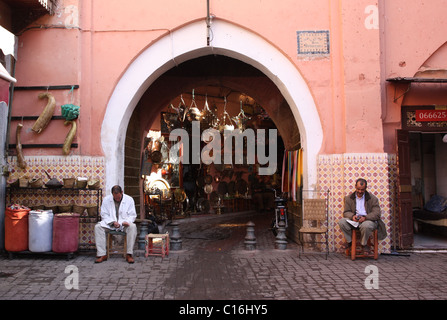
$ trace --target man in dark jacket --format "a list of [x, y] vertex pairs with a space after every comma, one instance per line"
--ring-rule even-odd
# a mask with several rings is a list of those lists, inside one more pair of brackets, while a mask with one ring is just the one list
[[385, 225], [381, 219], [381, 211], [378, 198], [366, 191], [367, 185], [367, 181], [364, 179], [357, 179], [355, 186], [355, 192], [345, 197], [344, 202], [344, 209], [343, 218], [339, 221], [339, 225], [345, 237], [346, 241], [343, 248], [347, 248], [351, 246], [351, 232], [353, 228], [359, 228], [361, 236], [361, 244], [365, 253], [369, 251], [367, 244], [368, 239], [375, 229], [379, 229], [378, 237], [382, 241], [386, 236], [386, 230]]

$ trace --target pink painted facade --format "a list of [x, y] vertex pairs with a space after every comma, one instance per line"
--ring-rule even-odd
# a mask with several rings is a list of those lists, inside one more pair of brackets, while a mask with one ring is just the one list
[[[207, 0], [171, 1], [135, 0], [128, 2], [117, 0], [59, 0], [54, 15], [43, 16], [18, 33], [18, 54], [14, 76], [17, 80], [15, 87], [70, 85], [79, 85], [78, 90], [52, 90], [57, 102], [56, 115], [60, 115], [60, 105], [72, 103], [81, 107], [74, 144], [68, 156], [63, 156], [60, 148], [26, 148], [23, 155], [36, 166], [27, 168], [31, 173], [49, 162], [58, 176], [88, 174], [101, 180], [105, 193], [114, 184], [124, 182], [124, 141], [130, 119], [139, 104], [147, 104], [146, 112], [140, 113], [142, 123], [151, 124], [180, 92], [167, 93], [165, 99], [144, 100], [149, 88], [169, 70], [184, 62], [210, 55], [217, 54], [241, 61], [261, 71], [277, 88], [288, 104], [295, 123], [298, 127], [305, 156], [303, 177], [306, 189], [331, 189], [330, 216], [330, 250], [338, 250], [342, 241], [341, 234], [336, 223], [342, 216], [343, 207], [342, 198], [353, 190], [354, 181], [359, 177], [368, 178], [370, 191], [379, 196], [390, 236], [395, 225], [399, 226], [397, 154], [396, 130], [402, 128], [401, 108], [410, 105], [447, 105], [446, 84], [405, 84], [386, 81], [390, 78], [407, 77], [446, 78], [447, 39], [442, 31], [447, 29], [445, 17], [446, 0], [381, 0], [334, 1], [330, 0], [279, 1], [263, 0], [255, 1], [209, 0], [211, 23], [207, 29]], [[24, 120], [22, 144], [62, 144], [69, 130], [62, 120], [53, 120], [41, 135], [30, 131], [33, 121]], [[39, 90], [15, 90], [12, 103], [12, 117], [40, 115], [47, 101], [37, 99]], [[265, 109], [273, 112], [275, 101], [263, 96], [259, 89], [253, 89], [252, 95], [267, 103]], [[319, 31], [316, 43], [300, 37], [302, 31]], [[19, 174], [14, 149], [10, 149], [10, 171]], [[398, 240], [398, 235], [383, 241], [383, 251], [389, 251]], [[12, 120], [10, 128], [10, 143], [14, 145], [16, 125], [22, 120]], [[447, 188], [441, 185], [439, 192], [447, 196]], [[320, 41], [325, 34], [329, 36], [328, 44]], [[307, 52], [305, 47], [318, 49], [318, 53]], [[141, 137], [149, 128], [141, 127]], [[9, 22], [0, 20], [7, 29]], [[207, 30], [211, 31], [208, 46]]]

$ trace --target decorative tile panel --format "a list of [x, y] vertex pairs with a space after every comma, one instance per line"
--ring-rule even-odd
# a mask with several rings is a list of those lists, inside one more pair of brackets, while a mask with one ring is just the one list
[[329, 243], [331, 251], [341, 251], [341, 246], [344, 241], [344, 237], [338, 225], [338, 221], [343, 217], [344, 205], [344, 197], [354, 191], [354, 187], [355, 181], [359, 178], [365, 178], [368, 182], [368, 191], [377, 196], [379, 200], [382, 211], [382, 219], [387, 227], [388, 236], [385, 240], [381, 241], [379, 250], [382, 252], [389, 252], [393, 244], [393, 227], [398, 225], [393, 220], [396, 213], [396, 203], [397, 199], [396, 188], [397, 173], [396, 156], [383, 153], [353, 153], [348, 154], [320, 155], [318, 161], [318, 182], [320, 190], [330, 190], [329, 215]]

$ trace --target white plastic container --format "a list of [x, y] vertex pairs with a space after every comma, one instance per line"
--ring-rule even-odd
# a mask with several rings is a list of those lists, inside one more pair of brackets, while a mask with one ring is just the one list
[[34, 210], [29, 212], [29, 251], [34, 252], [47, 252], [52, 250], [53, 219], [53, 214], [52, 210]]

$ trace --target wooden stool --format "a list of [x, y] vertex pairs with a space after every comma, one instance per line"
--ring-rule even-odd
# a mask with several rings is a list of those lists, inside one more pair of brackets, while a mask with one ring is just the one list
[[[165, 257], [165, 255], [169, 255], [169, 233], [167, 232], [164, 234], [153, 234], [151, 233], [146, 235], [145, 238], [146, 249], [145, 255], [146, 259], [149, 255], [160, 256]], [[153, 239], [160, 239], [160, 244], [158, 244], [154, 243]]]
[[[110, 254], [123, 254], [124, 258], [126, 258], [127, 250], [127, 235], [125, 232], [116, 230], [108, 230], [106, 231], [107, 235], [107, 258], [109, 258]], [[115, 252], [112, 252], [113, 243], [113, 236], [115, 235], [119, 235], [124, 236], [124, 243], [123, 247]], [[116, 248], [113, 248], [114, 249], [116, 250]]]
[[[378, 231], [379, 230], [375, 229], [368, 240], [367, 244], [370, 248], [373, 247], [373, 252], [369, 254], [365, 255], [362, 248], [361, 243], [360, 235], [360, 230], [356, 229], [352, 229], [352, 239], [351, 248], [346, 248], [346, 255], [351, 257], [352, 261], [353, 260], [358, 257], [373, 257], [376, 261], [378, 258]], [[371, 241], [371, 236], [373, 239], [373, 244]]]

